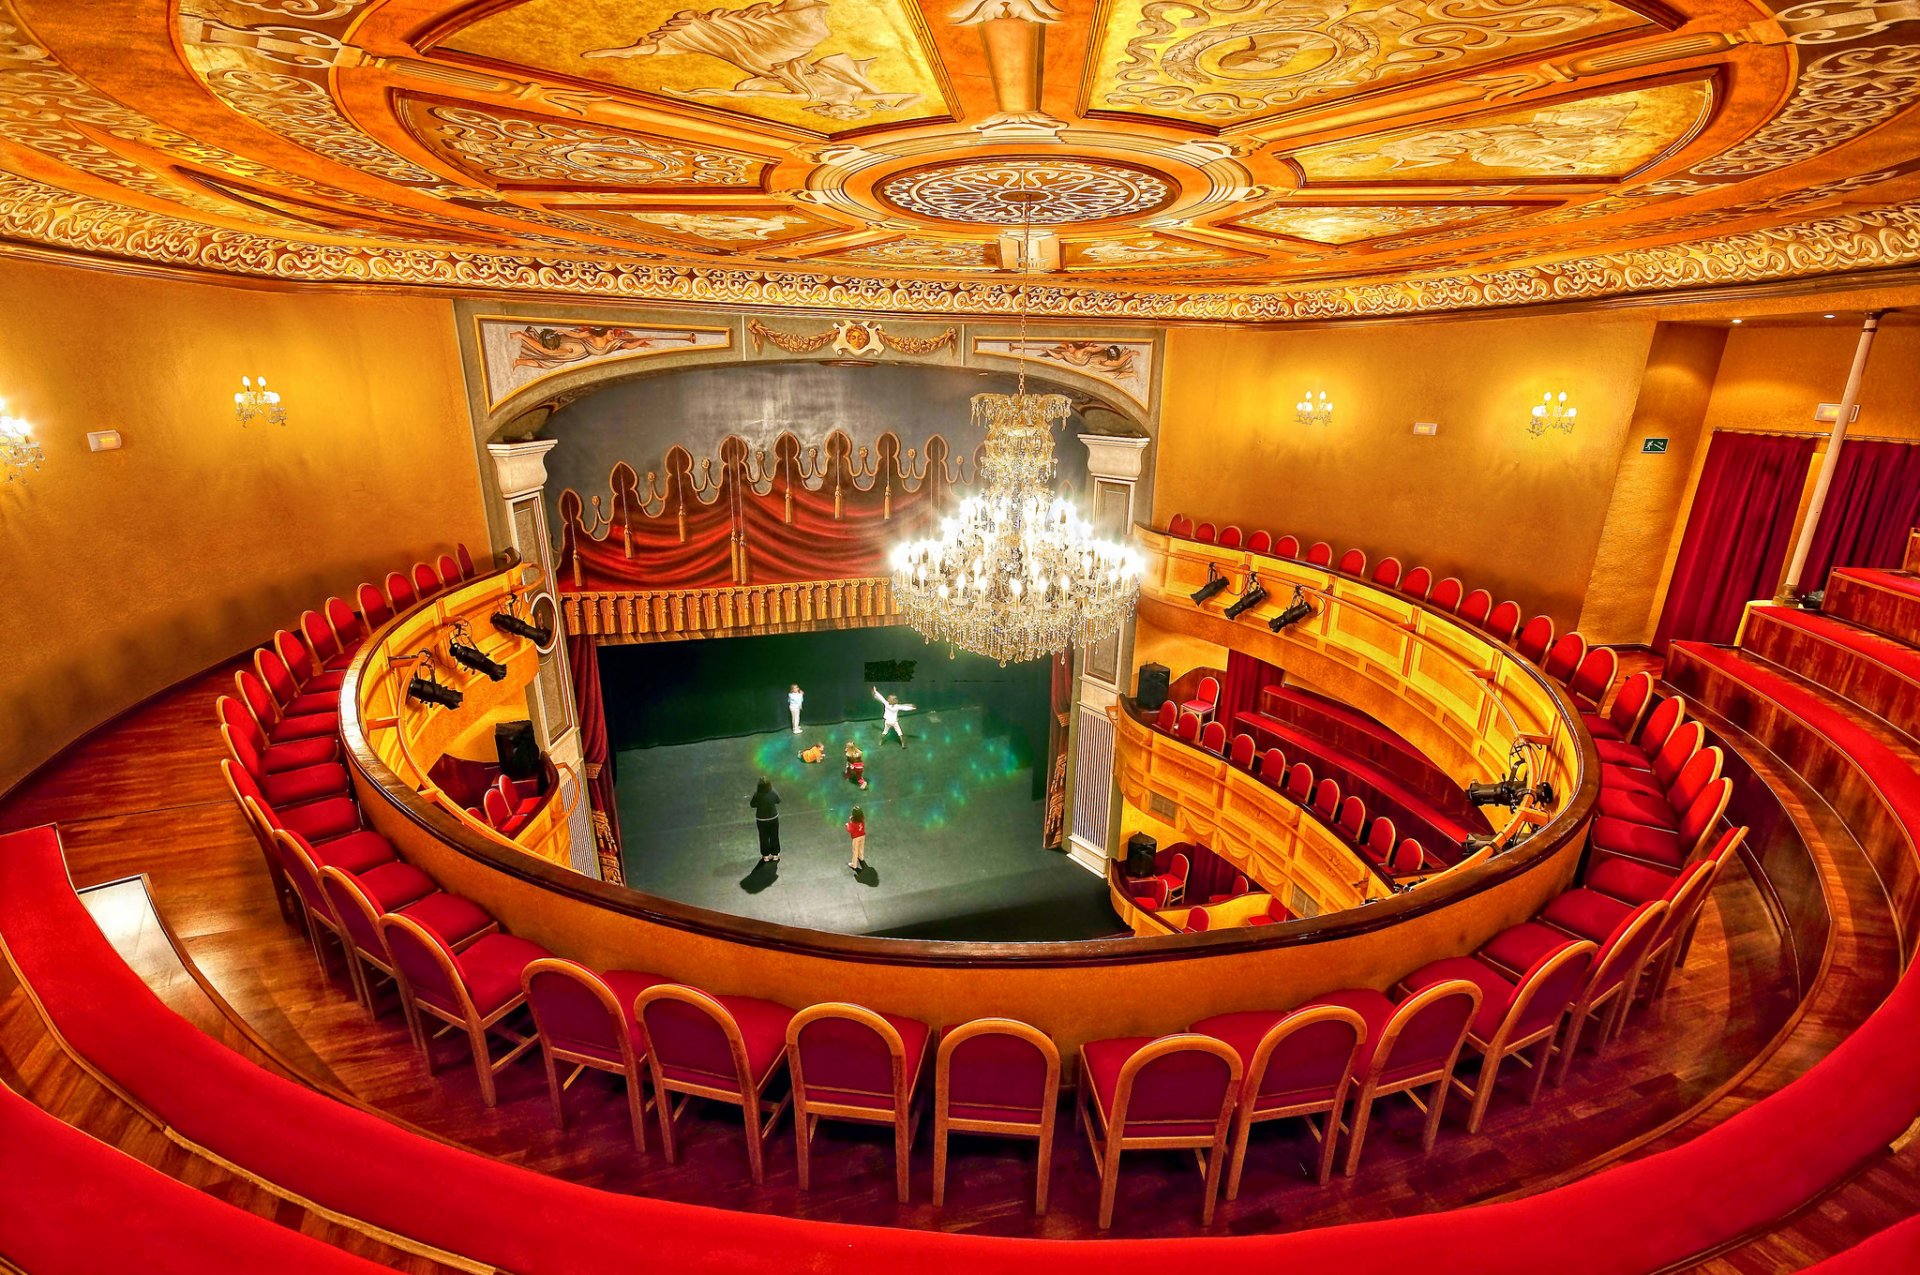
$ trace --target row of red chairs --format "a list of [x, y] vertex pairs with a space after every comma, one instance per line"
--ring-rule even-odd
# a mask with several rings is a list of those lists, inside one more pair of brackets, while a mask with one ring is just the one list
[[1276, 747], [1257, 754], [1253, 736], [1241, 732], [1228, 741], [1226, 726], [1217, 720], [1202, 723], [1198, 714], [1170, 700], [1163, 702], [1153, 723], [1156, 729], [1227, 760], [1230, 765], [1259, 777], [1312, 815], [1386, 873], [1396, 877], [1417, 874], [1436, 863], [1416, 837], [1400, 837], [1392, 820], [1384, 815], [1370, 819], [1364, 802], [1357, 796], [1343, 796], [1339, 783], [1332, 778], [1318, 779], [1305, 761], [1288, 765], [1283, 751]]

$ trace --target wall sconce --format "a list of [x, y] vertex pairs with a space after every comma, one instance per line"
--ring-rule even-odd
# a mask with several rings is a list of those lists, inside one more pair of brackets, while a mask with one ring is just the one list
[[1318, 392], [1317, 399], [1313, 392], [1309, 391], [1304, 393], [1302, 401], [1296, 404], [1296, 418], [1302, 424], [1325, 426], [1329, 425], [1333, 416], [1334, 406], [1324, 391]]
[[1550, 429], [1571, 433], [1578, 410], [1568, 405], [1566, 392], [1562, 391], [1556, 395], [1550, 392], [1544, 395], [1542, 402], [1531, 409], [1528, 431], [1531, 437], [1540, 438]]
[[17, 479], [24, 483], [27, 472], [39, 470], [45, 458], [42, 447], [33, 437], [32, 425], [25, 420], [5, 414], [5, 401], [0, 399], [0, 480], [12, 482]]
[[264, 420], [272, 424], [285, 426], [287, 417], [279, 393], [268, 390], [263, 377], [259, 378], [257, 385], [252, 378], [243, 376], [243, 390], [234, 394], [235, 414], [241, 425], [245, 426], [256, 420]]

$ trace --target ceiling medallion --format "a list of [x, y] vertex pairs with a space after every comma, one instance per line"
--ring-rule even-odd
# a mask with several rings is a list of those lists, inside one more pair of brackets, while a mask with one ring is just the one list
[[882, 200], [900, 211], [945, 221], [997, 225], [1057, 225], [1093, 222], [1154, 211], [1171, 202], [1178, 190], [1173, 181], [1149, 171], [1111, 161], [1086, 159], [1017, 159], [967, 160], [900, 174], [883, 180], [875, 191]]

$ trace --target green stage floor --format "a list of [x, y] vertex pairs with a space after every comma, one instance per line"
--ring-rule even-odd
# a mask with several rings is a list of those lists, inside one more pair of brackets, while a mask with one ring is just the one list
[[[620, 752], [617, 758], [618, 805], [627, 883], [634, 889], [745, 917], [848, 934], [973, 941], [1073, 940], [1112, 936], [1122, 931], [1108, 904], [1105, 883], [1061, 854], [1040, 849], [1043, 803], [1032, 798], [1032, 777], [977, 709], [907, 714], [907, 748], [892, 738], [881, 744], [879, 718], [807, 727], [803, 735], [779, 732]], [[763, 773], [782, 794], [780, 864], [760, 864], [749, 796]], [[857, 878], [847, 867], [849, 842], [843, 826], [854, 804], [864, 806], [868, 827], [865, 871]], [[866, 750], [868, 788], [862, 792], [843, 778], [843, 747], [850, 738]], [[826, 761], [808, 766], [798, 755], [815, 740], [827, 745]]]

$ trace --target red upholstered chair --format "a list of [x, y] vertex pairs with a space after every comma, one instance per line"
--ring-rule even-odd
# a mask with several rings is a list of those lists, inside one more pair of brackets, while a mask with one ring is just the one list
[[302, 613], [300, 620], [300, 632], [319, 667], [328, 672], [344, 671], [351, 659], [351, 654], [345, 650], [323, 612], [315, 610], [307, 610]]
[[486, 824], [505, 835], [511, 835], [510, 829], [514, 823], [513, 808], [507, 798], [503, 797], [496, 788], [489, 787], [483, 794], [480, 812]]
[[1424, 566], [1415, 566], [1408, 569], [1401, 579], [1399, 585], [1400, 591], [1409, 596], [1426, 601], [1433, 586], [1433, 572]]
[[1369, 1026], [1358, 1012], [1343, 1005], [1310, 1003], [1291, 1012], [1249, 1011], [1219, 1015], [1195, 1022], [1188, 1030], [1226, 1042], [1240, 1058], [1243, 1067], [1225, 1195], [1229, 1201], [1237, 1199], [1253, 1124], [1302, 1116], [1321, 1146], [1316, 1181], [1324, 1186], [1334, 1169], [1338, 1135], [1349, 1089], [1363, 1057]]
[[428, 598], [439, 592], [443, 586], [438, 574], [432, 565], [423, 562], [414, 564], [411, 570], [411, 584], [416, 597], [423, 599]]
[[1358, 577], [1365, 577], [1367, 569], [1367, 556], [1363, 550], [1355, 548], [1347, 551], [1340, 556], [1335, 568], [1342, 573]]
[[1283, 751], [1277, 747], [1266, 749], [1261, 755], [1259, 765], [1259, 776], [1271, 786], [1278, 788], [1285, 783], [1287, 763]]
[[1205, 903], [1210, 905], [1224, 902], [1241, 897], [1252, 891], [1252, 883], [1245, 873], [1236, 873], [1233, 881], [1226, 891], [1209, 896]]
[[1210, 927], [1210, 914], [1202, 907], [1194, 907], [1189, 910], [1182, 927], [1182, 932], [1191, 934], [1206, 932]]
[[635, 1013], [650, 1046], [650, 1064], [663, 1144], [669, 1163], [677, 1162], [673, 1106], [667, 1095], [678, 1092], [742, 1107], [751, 1177], [756, 1186], [764, 1182], [764, 1142], [792, 1097], [790, 1092], [775, 1099], [767, 1097], [787, 1060], [787, 1028], [794, 1012], [772, 1001], [745, 996], [716, 996], [679, 984], [658, 984], [640, 992]]
[[1602, 763], [1628, 770], [1651, 770], [1653, 761], [1685, 719], [1686, 706], [1683, 697], [1675, 695], [1662, 700], [1651, 712], [1632, 742], [1596, 739], [1595, 744]]
[[462, 579], [473, 579], [478, 573], [474, 561], [464, 543], [456, 543], [456, 558]]
[[344, 679], [345, 669], [327, 670], [322, 668], [313, 650], [304, 638], [286, 630], [277, 630], [272, 641], [272, 648], [291, 673], [303, 692], [333, 695], [337, 693]]
[[1274, 556], [1282, 558], [1297, 559], [1300, 555], [1301, 548], [1298, 537], [1288, 534], [1284, 534], [1276, 539], [1274, 547]]
[[343, 659], [350, 659], [369, 634], [363, 619], [346, 600], [338, 597], [329, 597], [324, 605], [323, 613], [341, 651]]
[[1156, 715], [1154, 724], [1158, 730], [1173, 734], [1180, 710], [1178, 705], [1170, 699], [1163, 701]]
[[1295, 919], [1279, 898], [1272, 897], [1265, 913], [1248, 918], [1247, 924], [1252, 927], [1279, 923]]
[[1225, 724], [1215, 720], [1205, 722], [1199, 736], [1199, 746], [1204, 750], [1217, 756], [1224, 755], [1227, 744], [1227, 734]]
[[[1411, 993], [1439, 983], [1465, 980], [1481, 989], [1482, 1001], [1467, 1031], [1467, 1044], [1482, 1056], [1480, 1070], [1471, 1086], [1455, 1076], [1453, 1087], [1472, 1099], [1467, 1124], [1468, 1133], [1478, 1133], [1506, 1057], [1519, 1055], [1533, 1067], [1533, 1078], [1526, 1100], [1530, 1106], [1537, 1098], [1558, 1030], [1587, 979], [1597, 947], [1591, 941], [1568, 938], [1529, 967], [1517, 980], [1510, 980], [1489, 964], [1474, 957], [1454, 957], [1432, 962], [1407, 976], [1401, 985]], [[1537, 1050], [1533, 1058], [1524, 1057], [1528, 1049]]]
[[1061, 1063], [1057, 1046], [1043, 1033], [1026, 1023], [1004, 1018], [981, 1018], [947, 1029], [941, 1036], [935, 1060], [934, 1105], [934, 1207], [944, 1206], [949, 1136], [954, 1131], [1036, 1139], [1039, 1148], [1035, 1213], [1046, 1214]]
[[384, 584], [387, 597], [393, 610], [397, 614], [414, 606], [419, 600], [412, 582], [406, 574], [397, 571], [387, 573]]
[[1319, 781], [1315, 788], [1311, 806], [1313, 813], [1325, 822], [1331, 822], [1336, 816], [1341, 798], [1340, 788], [1335, 780], [1328, 778]]
[[[498, 933], [487, 935], [456, 954], [431, 930], [403, 913], [387, 913], [380, 918], [381, 933], [392, 956], [410, 1028], [431, 1073], [436, 1067], [427, 1019], [435, 1019], [467, 1035], [483, 1101], [490, 1108], [498, 1103], [494, 1076], [537, 1044], [537, 1037], [509, 1027], [507, 1020], [527, 1002], [520, 978], [529, 963], [552, 956], [545, 948], [525, 939]], [[492, 1056], [489, 1036], [499, 1035], [509, 1046], [497, 1059]]]
[[1568, 686], [1576, 701], [1585, 709], [1597, 712], [1611, 691], [1618, 673], [1619, 662], [1617, 654], [1611, 647], [1593, 647], [1584, 654], [1570, 680]]
[[1304, 763], [1296, 763], [1288, 769], [1284, 791], [1286, 796], [1297, 804], [1305, 805], [1311, 800], [1314, 784], [1313, 771]]
[[337, 736], [323, 735], [276, 744], [270, 743], [252, 712], [237, 698], [222, 695], [215, 700], [219, 723], [236, 739], [242, 740], [258, 753], [264, 773], [274, 774], [339, 761], [340, 747]]
[[268, 827], [256, 803], [249, 799], [242, 805], [250, 827], [259, 826], [255, 834], [266, 847], [273, 868], [285, 879], [297, 902], [303, 928], [322, 979], [331, 979], [331, 966], [328, 939], [340, 947], [350, 987], [357, 1000], [364, 1000], [360, 973], [355, 958], [351, 938], [326, 897], [319, 868], [300, 842]]
[[1555, 627], [1551, 617], [1540, 615], [1528, 620], [1519, 630], [1513, 639], [1516, 650], [1527, 659], [1537, 664], [1542, 663], [1554, 641]]
[[1244, 539], [1244, 533], [1238, 525], [1228, 525], [1220, 530], [1217, 541], [1220, 546], [1226, 548], [1240, 548]]
[[1653, 827], [1602, 817], [1594, 821], [1591, 844], [1593, 856], [1612, 855], [1675, 873], [1705, 851], [1730, 801], [1733, 781], [1722, 776], [1706, 786], [1687, 807], [1675, 829]]
[[1194, 698], [1181, 704], [1182, 711], [1195, 714], [1203, 721], [1211, 721], [1217, 710], [1220, 693], [1220, 681], [1209, 674], [1201, 678]]
[[1191, 538], [1194, 528], [1193, 519], [1183, 514], [1177, 513], [1170, 518], [1168, 526], [1168, 534], [1176, 537]]
[[[1663, 900], [1654, 900], [1629, 910], [1598, 943], [1589, 977], [1571, 1007], [1566, 1034], [1559, 1046], [1561, 1061], [1554, 1079], [1555, 1085], [1563, 1084], [1588, 1020], [1598, 1014], [1604, 1014], [1597, 1039], [1601, 1052], [1612, 1035], [1615, 1016], [1625, 1010], [1628, 993], [1641, 972], [1668, 906]], [[1509, 927], [1481, 949], [1477, 956], [1511, 980], [1518, 980], [1543, 957], [1567, 943], [1567, 932], [1538, 919]]]
[[[635, 1017], [634, 1003], [643, 990], [667, 981], [649, 973], [619, 970], [601, 974], [575, 962], [554, 957], [531, 961], [521, 972], [521, 987], [533, 1015], [556, 1123], [563, 1129], [567, 1124], [563, 1092], [588, 1068], [623, 1076], [632, 1134], [637, 1150], [646, 1151], [646, 1038]], [[574, 1068], [564, 1082], [559, 1074], [563, 1064]]]
[[1651, 703], [1654, 680], [1650, 672], [1638, 672], [1625, 679], [1604, 713], [1583, 711], [1583, 720], [1596, 741], [1604, 739], [1626, 742], [1634, 739], [1648, 714]]
[[[1344, 1006], [1360, 1015], [1369, 1031], [1356, 1071], [1348, 1149], [1342, 1172], [1349, 1177], [1356, 1171], [1377, 1099], [1404, 1092], [1426, 1116], [1420, 1149], [1430, 1151], [1435, 1142], [1466, 1036], [1480, 1008], [1483, 994], [1475, 982], [1457, 979], [1437, 981], [1395, 1003], [1381, 992], [1365, 989], [1336, 992], [1308, 1003]], [[1424, 1100], [1416, 1092], [1431, 1086]]]
[[1415, 874], [1427, 868], [1427, 857], [1423, 847], [1416, 839], [1409, 837], [1401, 840], [1386, 860], [1385, 866], [1389, 874], [1396, 877]]
[[1191, 868], [1189, 856], [1176, 850], [1170, 857], [1167, 871], [1142, 879], [1135, 886], [1136, 891], [1149, 900], [1156, 900], [1149, 905], [1157, 909], [1178, 905], [1184, 899]]
[[1542, 663], [1543, 672], [1549, 677], [1571, 687], [1570, 682], [1580, 668], [1587, 655], [1587, 641], [1579, 632], [1570, 632], [1559, 637], [1549, 649]]
[[1208, 522], [1201, 522], [1194, 530], [1194, 539], [1201, 543], [1212, 544], [1217, 542], [1218, 530], [1215, 524]]
[[1340, 802], [1335, 823], [1336, 831], [1347, 840], [1357, 845], [1363, 840], [1362, 835], [1366, 828], [1367, 816], [1365, 805], [1358, 796], [1347, 796]]
[[1698, 722], [1685, 722], [1675, 729], [1652, 760], [1650, 769], [1643, 770], [1611, 763], [1603, 763], [1600, 776], [1603, 790], [1660, 799], [1666, 796], [1686, 763], [1705, 746], [1705, 726]]
[[1374, 863], [1384, 866], [1396, 845], [1397, 831], [1392, 820], [1384, 815], [1374, 819], [1360, 850]]
[[1190, 743], [1197, 743], [1200, 732], [1201, 720], [1199, 716], [1189, 711], [1181, 711], [1174, 732], [1177, 738]]
[[[1744, 826], [1727, 830], [1704, 857], [1688, 865], [1668, 894], [1669, 910], [1664, 928], [1653, 940], [1641, 984], [1633, 990], [1637, 999], [1642, 992], [1649, 1003], [1664, 995], [1678, 966], [1684, 963], [1699, 917], [1718, 877], [1747, 834]], [[1644, 878], [1637, 884], [1632, 881], [1628, 870], [1639, 866], [1616, 860], [1598, 866], [1588, 877], [1596, 889], [1624, 891], [1648, 888]]]
[[[1718, 747], [1697, 749], [1681, 766], [1664, 792], [1650, 792], [1640, 788], [1603, 786], [1597, 808], [1599, 815], [1632, 824], [1640, 824], [1658, 828], [1677, 829], [1684, 814], [1703, 789], [1720, 777], [1725, 755]], [[1674, 735], [1677, 741], [1688, 731], [1684, 729]]]
[[1226, 1043], [1203, 1035], [1181, 1034], [1157, 1038], [1127, 1037], [1088, 1042], [1081, 1048], [1078, 1106], [1101, 1180], [1098, 1226], [1103, 1230], [1111, 1226], [1122, 1153], [1136, 1149], [1200, 1151], [1205, 1177], [1201, 1225], [1211, 1225], [1226, 1150], [1229, 1126], [1244, 1072], [1239, 1056]]
[[1457, 609], [1457, 613], [1462, 620], [1484, 628], [1494, 607], [1494, 600], [1490, 592], [1481, 588], [1477, 588], [1466, 594]]
[[[380, 834], [361, 828], [359, 806], [349, 798], [334, 797], [294, 806], [274, 807], [245, 768], [225, 758], [220, 764], [230, 792], [271, 864], [278, 862], [278, 852], [269, 843], [276, 832], [284, 830], [296, 834], [302, 843], [313, 848], [316, 863], [332, 863], [358, 875], [396, 861], [393, 847]], [[419, 896], [391, 901], [393, 907]]]
[[793, 1086], [800, 1189], [810, 1189], [810, 1143], [818, 1121], [831, 1118], [893, 1127], [897, 1202], [907, 1204], [914, 1107], [928, 1059], [932, 1033], [925, 1024], [911, 1018], [879, 1013], [851, 1003], [824, 1003], [803, 1009], [791, 1018], [785, 1034]]
[[289, 718], [324, 715], [337, 720], [339, 705], [337, 694], [303, 691], [285, 662], [276, 652], [268, 648], [259, 648], [254, 653], [253, 661], [255, 673], [267, 687], [282, 717]]
[[1325, 541], [1316, 541], [1307, 548], [1305, 559], [1309, 564], [1322, 567], [1331, 567], [1333, 562], [1334, 554], [1331, 544]]
[[440, 554], [434, 565], [443, 589], [450, 589], [464, 578], [459, 564], [456, 558], [448, 554]]
[[276, 808], [288, 808], [332, 798], [348, 797], [350, 784], [345, 767], [338, 762], [327, 762], [270, 772], [265, 763], [264, 752], [254, 745], [252, 733], [243, 730], [237, 734], [222, 724], [221, 734], [233, 759], [242, 766], [258, 787], [266, 802]]
[[1494, 606], [1483, 626], [1488, 633], [1502, 641], [1510, 643], [1516, 640], [1523, 613], [1518, 603], [1507, 599]]
[[[354, 877], [331, 865], [317, 867], [317, 879], [338, 932], [347, 938], [348, 964], [356, 995], [371, 1013], [377, 1013], [374, 978], [393, 978], [392, 958], [379, 928], [380, 907]], [[486, 934], [497, 933], [500, 928], [493, 918], [471, 901], [436, 889], [397, 909], [440, 938], [452, 950], [458, 953]], [[296, 843], [290, 852], [306, 857]]]
[[363, 583], [356, 587], [355, 602], [365, 628], [369, 633], [393, 618], [394, 611], [385, 594], [375, 584]]
[[1255, 741], [1251, 735], [1243, 733], [1233, 736], [1228, 749], [1228, 761], [1237, 769], [1252, 772], [1256, 750]]
[[1248, 536], [1246, 547], [1249, 552], [1266, 555], [1271, 554], [1273, 547], [1273, 537], [1270, 531], [1263, 529], [1257, 529]]
[[1400, 585], [1404, 569], [1399, 559], [1393, 556], [1387, 556], [1375, 567], [1370, 578], [1372, 582], [1386, 589], [1393, 589]]
[[[499, 804], [507, 813], [506, 823], [497, 825], [504, 831], [519, 832], [547, 800], [543, 794], [526, 794], [503, 774], [497, 778], [490, 792], [499, 795]], [[490, 812], [495, 807], [490, 803], [487, 808]]]

